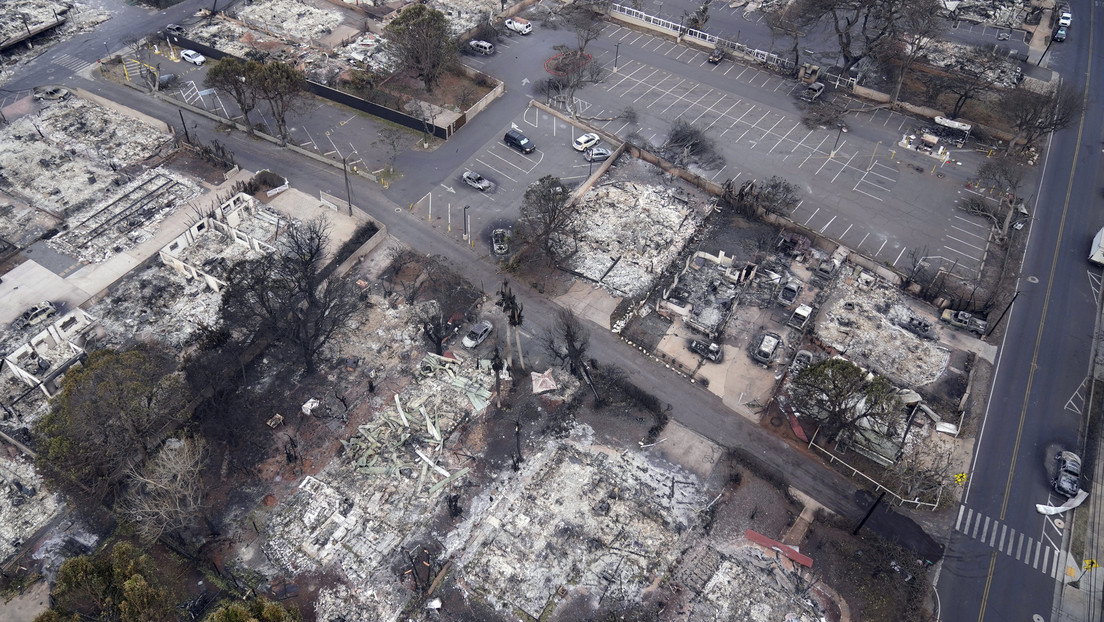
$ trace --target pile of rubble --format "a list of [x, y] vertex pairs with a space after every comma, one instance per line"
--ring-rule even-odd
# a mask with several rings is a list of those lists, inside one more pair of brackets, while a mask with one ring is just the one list
[[62, 218], [120, 195], [126, 176], [120, 169], [142, 162], [168, 145], [170, 137], [150, 126], [82, 99], [70, 97], [66, 100], [49, 103], [36, 115], [27, 115], [0, 129], [0, 140], [6, 147], [0, 151], [0, 189], [24, 198], [28, 204]]
[[[453, 431], [463, 421], [484, 411], [492, 394], [493, 372], [483, 364], [462, 364], [456, 360], [430, 355], [422, 362], [419, 380], [406, 386], [385, 411], [378, 413], [345, 443], [344, 460], [334, 462], [316, 477], [306, 477], [299, 490], [268, 519], [268, 539], [263, 546], [269, 560], [294, 573], [323, 567], [336, 569], [353, 585], [360, 586], [384, 569], [401, 541], [420, 531], [431, 516], [431, 511], [447, 487], [466, 475], [469, 469], [452, 463], [457, 457], [443, 450]], [[394, 619], [403, 603], [377, 600], [374, 590], [356, 590], [356, 598], [341, 603], [345, 611], [354, 610], [371, 620]], [[333, 602], [332, 596], [323, 595], [319, 603]], [[332, 619], [332, 615], [323, 615], [320, 603], [319, 619]]]
[[235, 17], [246, 23], [277, 34], [282, 34], [303, 42], [309, 42], [320, 38], [333, 32], [343, 21], [342, 14], [338, 10], [320, 8], [308, 0], [265, 0], [265, 2], [239, 4], [233, 11]]
[[1021, 0], [957, 0], [944, 2], [944, 7], [953, 8], [952, 14], [956, 19], [993, 26], [1011, 28], [1018, 28], [1022, 25], [1032, 3]]
[[69, 10], [73, 7], [73, 3], [57, 0], [5, 0], [0, 16], [0, 43], [23, 35], [29, 30], [34, 30], [39, 27], [54, 23], [57, 18], [63, 18]]
[[[923, 50], [921, 59], [928, 64], [943, 69], [956, 72], [968, 72], [973, 69], [968, 64], [968, 60], [977, 48], [969, 45], [943, 40], [934, 40]], [[983, 77], [983, 81], [998, 87], [1007, 88], [1015, 88], [1022, 74], [1022, 70], [1017, 62], [1010, 58], [1004, 60], [995, 68], [987, 72]]]
[[778, 556], [769, 556], [758, 546], [745, 546], [736, 550], [733, 555], [722, 556], [716, 572], [701, 591], [701, 595], [687, 619], [691, 622], [740, 619], [749, 622], [772, 622], [780, 620], [791, 622], [813, 622], [824, 619], [824, 605], [813, 596], [821, 596], [812, 590], [802, 590], [813, 581], [804, 576], [792, 562]]
[[206, 287], [201, 280], [187, 279], [162, 265], [154, 264], [119, 281], [109, 294], [88, 310], [98, 320], [102, 329], [97, 339], [97, 347], [125, 348], [137, 342], [156, 341], [177, 349], [193, 344], [202, 326], [213, 327], [218, 323], [220, 300], [219, 295]]
[[571, 593], [598, 601], [638, 603], [644, 591], [668, 573], [685, 545], [679, 538], [698, 522], [698, 511], [708, 503], [696, 476], [674, 465], [653, 463], [644, 453], [632, 450], [619, 451], [590, 444], [589, 428], [579, 427], [570, 439], [555, 442], [527, 459], [517, 477], [475, 497], [466, 520], [446, 537], [444, 557], [453, 557], [460, 589], [505, 611], [520, 611], [537, 620], [546, 609]]
[[900, 291], [877, 279], [854, 278], [846, 269], [837, 279], [833, 294], [835, 298], [824, 307], [816, 324], [816, 336], [827, 346], [836, 350], [857, 364], [870, 368], [904, 387], [919, 387], [935, 381], [945, 370], [950, 358], [950, 351], [932, 341], [931, 324], [934, 320], [912, 310], [904, 300]]
[[555, 249], [567, 267], [602, 285], [618, 295], [635, 296], [651, 291], [655, 280], [679, 254], [686, 242], [702, 222], [703, 217], [696, 198], [685, 194], [677, 187], [647, 184], [630, 181], [618, 181], [593, 188], [578, 200], [578, 208], [567, 231], [554, 240]]
[[292, 42], [286, 42], [233, 21], [224, 19], [207, 20], [193, 27], [189, 32], [189, 37], [208, 44], [222, 51], [240, 58], [247, 58], [257, 53], [273, 53], [284, 49]]
[[23, 544], [57, 516], [62, 506], [60, 496], [45, 490], [32, 462], [21, 457], [10, 457], [5, 451], [11, 447], [4, 445], [0, 447], [0, 562], [5, 561], [19, 550]]

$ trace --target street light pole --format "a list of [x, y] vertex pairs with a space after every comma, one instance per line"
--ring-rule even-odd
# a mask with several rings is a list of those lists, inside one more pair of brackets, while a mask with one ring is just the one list
[[104, 42], [106, 57], [110, 57], [110, 51], [108, 47], [108, 43], [106, 41]]
[[614, 69], [615, 73], [617, 71], [619, 55], [619, 43], [615, 43], [615, 64]]
[[468, 214], [469, 205], [465, 205], [463, 209], [463, 240], [468, 241], [470, 237], [470, 225], [469, 221]]
[[834, 157], [840, 141], [842, 134], [845, 130], [844, 125], [841, 123], [838, 124], [839, 129], [836, 140], [830, 153], [830, 159]]
[[351, 198], [351, 187], [348, 175], [347, 159], [348, 155], [342, 157], [342, 161], [344, 178], [347, 194], [347, 199], [348, 215], [352, 217]]

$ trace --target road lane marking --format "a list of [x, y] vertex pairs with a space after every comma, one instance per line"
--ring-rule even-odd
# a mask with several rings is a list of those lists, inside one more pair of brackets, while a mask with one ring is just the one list
[[1034, 556], [1033, 568], [1037, 570], [1039, 565], [1040, 555], [1042, 548], [1042, 541], [1040, 540], [1036, 542], [1036, 547], [1035, 551]]

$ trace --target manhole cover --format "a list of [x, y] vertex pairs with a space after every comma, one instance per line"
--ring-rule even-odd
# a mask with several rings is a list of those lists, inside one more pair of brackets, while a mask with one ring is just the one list
[[1044, 622], [1045, 618], [1042, 616], [1038, 614], [1034, 614], [1032, 617], [1033, 622]]
[[1029, 276], [1027, 279], [1028, 282], [1033, 284], [1037, 284], [1040, 282], [1039, 281], [1038, 277], [1033, 276]]
[[770, 419], [770, 421], [771, 425], [775, 427], [779, 427], [782, 425], [783, 421], [784, 420], [780, 417], [776, 416]]
[[1056, 528], [1060, 529], [1064, 529], [1065, 525], [1064, 520], [1060, 519], [1056, 519], [1053, 521]]

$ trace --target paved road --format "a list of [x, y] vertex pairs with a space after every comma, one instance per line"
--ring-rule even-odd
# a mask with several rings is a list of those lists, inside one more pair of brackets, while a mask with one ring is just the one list
[[[1033, 615], [1050, 621], [1089, 619], [1082, 594], [1062, 582], [1077, 578], [1082, 560], [1068, 556], [1071, 516], [1063, 516], [1064, 523], [1038, 515], [1033, 504], [1062, 501], [1050, 488], [1046, 466], [1059, 448], [1083, 453], [1089, 389], [1084, 380], [1089, 367], [1101, 273], [1085, 260], [1093, 233], [1104, 224], [1101, 203], [1100, 153], [1102, 130], [1100, 100], [1095, 96], [1104, 86], [1098, 69], [1089, 65], [1090, 57], [1100, 58], [1101, 40], [1091, 38], [1093, 8], [1079, 12], [1081, 41], [1051, 51], [1050, 64], [1087, 93], [1089, 107], [1080, 123], [1054, 136], [1038, 190], [1038, 207], [1018, 288], [1021, 292], [1009, 317], [988, 411], [981, 431], [967, 494], [959, 511], [938, 586], [946, 621], [1024, 620]], [[1099, 594], [1094, 611], [1099, 616]]]

